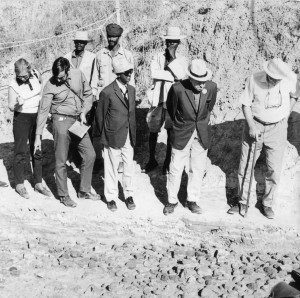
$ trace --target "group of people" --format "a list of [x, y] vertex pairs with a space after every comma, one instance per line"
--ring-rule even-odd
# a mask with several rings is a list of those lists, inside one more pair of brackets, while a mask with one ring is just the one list
[[[55, 159], [55, 174], [59, 201], [69, 207], [76, 207], [76, 203], [69, 195], [67, 184], [67, 160], [71, 143], [77, 148], [81, 158], [80, 169], [81, 179], [77, 197], [83, 199], [100, 200], [100, 195], [91, 192], [91, 182], [95, 160], [104, 159], [104, 193], [108, 209], [112, 211], [117, 211], [118, 185], [118, 173], [122, 171], [122, 184], [127, 208], [132, 211], [136, 206], [134, 200], [133, 186], [134, 166], [133, 158], [136, 139], [136, 96], [134, 80], [134, 63], [132, 53], [121, 46], [120, 40], [123, 30], [118, 24], [109, 24], [106, 28], [108, 45], [95, 54], [84, 49], [89, 40], [87, 32], [77, 31], [74, 41], [75, 49], [64, 57], [60, 57], [54, 61], [52, 68], [52, 76], [46, 83], [43, 89], [40, 75], [24, 58], [15, 62], [15, 77], [10, 85], [9, 92], [9, 107], [14, 113], [13, 130], [15, 142], [14, 165], [16, 192], [26, 199], [30, 197], [24, 185], [24, 170], [27, 140], [29, 139], [35, 183], [35, 190], [46, 196], [51, 196], [51, 192], [42, 184], [42, 134], [50, 112], [53, 128]], [[178, 195], [183, 169], [188, 173], [187, 195], [186, 206], [192, 213], [200, 214], [201, 183], [205, 171], [207, 154], [211, 139], [210, 116], [216, 102], [217, 94], [217, 84], [212, 81], [212, 72], [201, 58], [190, 61], [176, 51], [184, 36], [178, 27], [169, 27], [163, 37], [166, 47], [164, 51], [155, 55], [151, 62], [151, 76], [153, 83], [147, 94], [147, 99], [150, 106], [147, 116], [149, 131], [149, 159], [144, 169], [145, 172], [152, 172], [158, 165], [155, 156], [158, 135], [164, 125], [167, 131], [167, 143], [166, 156], [163, 167], [163, 174], [167, 174], [167, 187], [168, 199], [162, 211], [166, 215], [173, 213], [178, 204]], [[265, 63], [263, 70], [251, 76], [241, 96], [241, 102], [246, 121], [243, 137], [240, 165], [238, 174], [240, 203], [231, 207], [228, 213], [244, 213], [252, 163], [255, 148], [259, 153], [265, 147], [267, 160], [266, 191], [263, 201], [263, 214], [270, 219], [274, 217], [272, 204], [279, 181], [283, 155], [287, 140], [287, 119], [293, 105], [299, 94], [297, 78], [288, 65], [280, 59], [276, 58]], [[78, 123], [82, 126], [89, 123], [94, 133], [76, 136], [71, 128]]]

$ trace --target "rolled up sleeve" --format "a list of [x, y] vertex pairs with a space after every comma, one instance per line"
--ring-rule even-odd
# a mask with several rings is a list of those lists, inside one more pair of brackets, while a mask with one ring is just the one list
[[241, 105], [248, 106], [250, 107], [252, 105], [254, 93], [253, 92], [253, 79], [254, 81], [253, 74], [247, 81], [245, 87], [245, 88], [240, 97], [239, 101]]

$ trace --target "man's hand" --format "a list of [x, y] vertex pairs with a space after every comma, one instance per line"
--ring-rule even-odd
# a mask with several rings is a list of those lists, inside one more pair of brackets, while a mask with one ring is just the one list
[[259, 140], [261, 136], [261, 132], [260, 131], [255, 124], [249, 127], [249, 133], [250, 137], [256, 140], [256, 141], [260, 141]]
[[80, 119], [81, 125], [82, 125], [87, 122], [85, 114], [83, 112], [81, 113], [80, 114]]
[[170, 46], [166, 48], [167, 60], [169, 63], [175, 59], [176, 57], [176, 53], [177, 45], [171, 44]]
[[41, 135], [36, 135], [34, 145], [34, 154], [35, 154], [37, 150], [41, 151]]

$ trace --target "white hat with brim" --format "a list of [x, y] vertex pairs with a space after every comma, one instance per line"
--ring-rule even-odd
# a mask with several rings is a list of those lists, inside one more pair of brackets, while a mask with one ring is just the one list
[[186, 37], [186, 35], [181, 35], [181, 32], [179, 27], [168, 27], [167, 30], [166, 35], [161, 36], [161, 38], [165, 39], [174, 40], [182, 39]]
[[88, 36], [88, 32], [86, 31], [77, 31], [75, 34], [75, 36], [73, 40], [87, 41], [87, 42], [91, 40]]
[[267, 75], [268, 75], [274, 79], [279, 80], [286, 78], [291, 78], [293, 73], [289, 65], [281, 60], [280, 58], [275, 58], [265, 62], [264, 61], [263, 68]]
[[120, 74], [125, 72], [134, 68], [133, 64], [131, 64], [126, 58], [122, 58], [120, 59], [114, 59], [113, 62], [113, 69], [115, 74]]
[[211, 80], [212, 76], [212, 72], [208, 67], [207, 69], [206, 64], [204, 60], [200, 59], [194, 59], [196, 60], [192, 60], [187, 70], [186, 71], [188, 76], [193, 79], [199, 81], [206, 81]]

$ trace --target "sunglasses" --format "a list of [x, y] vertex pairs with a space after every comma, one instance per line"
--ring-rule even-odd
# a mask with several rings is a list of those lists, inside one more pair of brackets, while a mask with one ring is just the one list
[[124, 75], [127, 76], [132, 74], [133, 72], [132, 68], [131, 70], [128, 70], [124, 72]]

